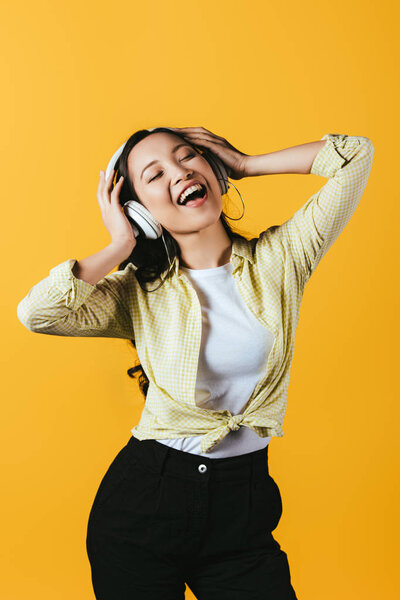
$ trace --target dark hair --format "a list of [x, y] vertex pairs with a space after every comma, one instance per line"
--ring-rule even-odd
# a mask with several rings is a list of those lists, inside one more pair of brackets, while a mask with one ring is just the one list
[[[162, 236], [154, 240], [140, 235], [132, 252], [123, 262], [118, 265], [118, 270], [123, 270], [130, 262], [136, 266], [135, 275], [142, 289], [147, 292], [152, 292], [141, 285], [161, 278], [161, 274], [170, 267]], [[196, 146], [188, 141], [180, 132], [172, 132], [169, 128], [159, 127], [150, 131], [146, 129], [139, 130], [129, 137], [114, 167], [117, 174], [115, 185], [122, 175], [124, 179], [119, 196], [119, 201], [122, 206], [129, 200], [134, 200], [141, 203], [136, 193], [128, 171], [128, 156], [133, 147], [139, 142], [153, 133], [162, 132], [169, 133], [181, 137], [184, 141], [197, 150]], [[149, 385], [149, 381], [141, 363], [127, 370], [127, 374], [133, 378], [138, 376], [138, 381], [141, 392], [146, 397]], [[171, 263], [177, 255], [180, 259], [180, 248], [174, 237], [163, 227], [163, 235]], [[222, 211], [220, 218], [224, 228], [231, 240], [235, 238], [249, 239], [253, 236], [248, 232], [238, 230], [234, 231], [228, 223], [225, 215]], [[136, 348], [135, 340], [130, 340], [131, 344]]]

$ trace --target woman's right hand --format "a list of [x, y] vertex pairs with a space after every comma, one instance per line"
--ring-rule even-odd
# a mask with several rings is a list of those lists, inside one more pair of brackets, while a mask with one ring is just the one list
[[111, 192], [112, 183], [115, 172], [113, 169], [106, 180], [105, 173], [101, 170], [97, 193], [97, 197], [102, 215], [102, 219], [105, 226], [110, 234], [113, 245], [120, 245], [126, 247], [131, 247], [131, 252], [136, 245], [136, 239], [131, 225], [119, 201], [119, 196], [124, 178], [121, 176]]

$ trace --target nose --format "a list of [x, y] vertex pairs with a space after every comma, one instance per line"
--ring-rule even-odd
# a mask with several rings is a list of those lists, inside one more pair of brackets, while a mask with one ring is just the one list
[[181, 165], [174, 179], [173, 186], [174, 194], [176, 194], [178, 189], [186, 180], [195, 178], [193, 176], [194, 173], [192, 169], [185, 168], [183, 165]]
[[179, 183], [182, 179], [184, 182], [187, 178], [188, 179], [192, 178], [193, 174], [193, 169], [189, 169], [182, 166], [178, 169], [178, 172], [173, 183]]

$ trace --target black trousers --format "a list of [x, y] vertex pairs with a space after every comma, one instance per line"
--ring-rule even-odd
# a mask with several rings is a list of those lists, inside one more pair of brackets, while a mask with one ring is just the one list
[[271, 533], [276, 527], [282, 515], [282, 501], [279, 489], [268, 469], [268, 448], [238, 456], [213, 459], [171, 448], [155, 440], [139, 440], [132, 436], [129, 441], [116, 456], [102, 479], [89, 515], [86, 541], [95, 597], [100, 600], [184, 600], [186, 582], [198, 600], [297, 600], [291, 581], [287, 556]]

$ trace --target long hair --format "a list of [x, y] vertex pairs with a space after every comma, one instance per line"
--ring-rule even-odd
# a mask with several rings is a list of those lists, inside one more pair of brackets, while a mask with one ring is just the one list
[[[132, 252], [125, 260], [118, 265], [118, 270], [123, 270], [129, 263], [133, 263], [137, 268], [134, 273], [140, 285], [145, 292], [152, 292], [144, 288], [143, 284], [156, 281], [169, 266], [168, 256], [162, 238], [150, 239], [140, 235]], [[117, 173], [115, 185], [122, 175], [124, 179], [119, 196], [119, 201], [122, 207], [129, 200], [134, 200], [142, 204], [136, 193], [128, 171], [128, 156], [133, 147], [139, 142], [153, 133], [161, 132], [170, 133], [181, 138], [196, 150], [196, 146], [185, 139], [183, 135], [178, 132], [172, 132], [167, 128], [159, 127], [150, 131], [146, 129], [139, 130], [130, 136], [125, 145], [123, 150], [114, 167]], [[127, 374], [133, 378], [137, 376], [140, 390], [145, 398], [147, 394], [149, 380], [140, 362], [128, 370]], [[162, 226], [163, 235], [170, 259], [172, 264], [175, 257], [181, 258], [180, 248], [174, 237]], [[223, 211], [219, 217], [231, 241], [235, 238], [248, 239], [252, 237], [250, 233], [231, 228]], [[135, 340], [129, 340], [132, 345], [136, 348]]]

